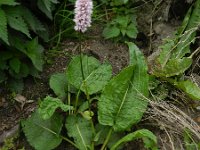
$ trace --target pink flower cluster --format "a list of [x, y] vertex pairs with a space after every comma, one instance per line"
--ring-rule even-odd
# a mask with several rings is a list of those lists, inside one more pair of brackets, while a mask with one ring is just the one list
[[75, 7], [75, 17], [74, 19], [75, 25], [74, 29], [77, 31], [81, 32], [85, 32], [87, 29], [87, 28], [91, 26], [91, 17], [93, 10], [92, 11], [93, 7], [93, 3], [92, 0], [76, 0]]

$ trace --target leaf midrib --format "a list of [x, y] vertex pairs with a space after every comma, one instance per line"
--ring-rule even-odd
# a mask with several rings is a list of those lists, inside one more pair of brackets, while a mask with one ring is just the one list
[[117, 118], [119, 114], [122, 109], [123, 106], [128, 93], [129, 87], [129, 85], [126, 91], [120, 106], [117, 113], [116, 118]]
[[86, 150], [87, 148], [87, 147], [85, 143], [84, 138], [83, 138], [78, 125], [76, 123], [76, 126], [78, 133], [81, 138], [83, 144], [85, 148]]

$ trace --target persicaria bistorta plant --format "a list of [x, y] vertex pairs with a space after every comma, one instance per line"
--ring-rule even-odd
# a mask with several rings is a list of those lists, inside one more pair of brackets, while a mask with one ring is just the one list
[[74, 19], [75, 25], [74, 29], [77, 31], [84, 32], [88, 29], [87, 28], [91, 26], [91, 17], [93, 10], [93, 4], [92, 0], [77, 0], [75, 4], [75, 17]]

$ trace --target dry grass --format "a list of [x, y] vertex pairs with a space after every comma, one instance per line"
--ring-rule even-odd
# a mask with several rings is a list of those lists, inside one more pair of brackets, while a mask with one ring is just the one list
[[193, 137], [198, 141], [200, 141], [200, 128], [198, 124], [189, 116], [183, 111], [179, 108], [173, 104], [170, 104], [164, 101], [157, 102], [155, 101], [149, 101], [150, 107], [147, 112], [147, 116], [143, 119], [148, 120], [149, 120], [151, 127], [152, 125], [155, 127], [155, 131], [157, 135], [159, 141], [159, 145], [161, 150], [185, 150], [184, 145], [183, 134], [185, 129], [189, 129], [190, 130]]

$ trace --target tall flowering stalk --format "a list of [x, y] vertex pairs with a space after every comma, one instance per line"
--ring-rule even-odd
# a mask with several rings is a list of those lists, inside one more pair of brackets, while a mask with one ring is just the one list
[[[91, 18], [93, 10], [93, 4], [92, 0], [76, 0], [75, 7], [75, 16], [73, 21], [75, 22], [75, 26], [74, 29], [79, 32], [79, 38], [80, 42], [79, 49], [80, 57], [81, 71], [83, 80], [83, 84], [84, 84], [86, 84], [84, 80], [85, 80], [83, 68], [82, 58], [81, 41], [81, 33], [84, 33], [87, 29], [87, 28], [91, 26]], [[88, 102], [88, 103], [90, 107], [90, 98], [89, 95], [87, 91], [87, 86], [85, 85], [86, 89], [86, 94]], [[77, 107], [79, 94], [78, 94], [76, 98], [75, 111]], [[90, 113], [91, 111], [89, 106], [89, 108]]]
[[87, 29], [87, 28], [91, 26], [91, 17], [93, 10], [93, 4], [92, 0], [77, 0], [75, 4], [75, 17], [74, 19], [75, 25], [74, 29], [77, 31], [84, 33]]

